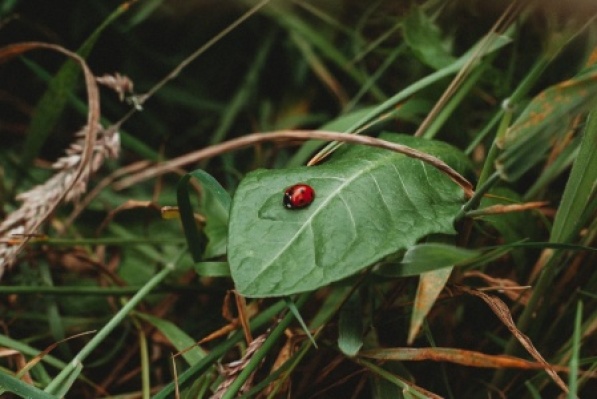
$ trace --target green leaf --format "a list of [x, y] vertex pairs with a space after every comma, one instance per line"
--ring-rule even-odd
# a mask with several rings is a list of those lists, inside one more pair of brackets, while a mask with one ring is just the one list
[[208, 242], [203, 256], [207, 259], [226, 254], [229, 213], [231, 201], [230, 195], [215, 179], [205, 172], [201, 171], [190, 172], [195, 177], [199, 179], [204, 189], [201, 199], [200, 206], [200, 211], [206, 218], [206, 223], [204, 232], [208, 239]]
[[450, 245], [433, 243], [435, 244], [422, 244], [414, 246], [408, 249], [404, 255], [399, 272], [399, 276], [415, 276], [423, 273], [441, 269], [471, 260], [482, 254], [478, 251], [471, 249], [461, 248]]
[[[392, 253], [412, 245], [421, 238], [432, 233], [454, 234], [453, 222], [463, 202], [463, 191], [445, 175], [430, 165], [394, 152], [363, 146], [353, 146], [340, 151], [329, 161], [319, 166], [277, 170], [258, 170], [251, 173], [242, 181], [233, 199], [230, 217], [228, 252], [232, 276], [240, 294], [251, 297], [277, 296], [313, 290], [351, 275]], [[386, 134], [383, 138], [401, 143], [439, 157], [456, 169], [462, 170], [468, 162], [462, 153], [447, 144], [402, 135]], [[308, 207], [298, 210], [288, 210], [282, 204], [284, 188], [300, 182], [311, 185], [316, 193], [314, 202]]]
[[343, 307], [339, 314], [338, 339], [338, 347], [347, 356], [352, 357], [356, 355], [363, 345], [363, 316], [361, 306], [361, 300], [358, 293], [354, 292]]
[[[3, 347], [14, 349], [25, 355], [29, 357], [33, 357], [37, 356], [40, 352], [40, 350], [14, 339], [0, 333], [0, 345]], [[67, 364], [53, 356], [49, 354], [45, 354], [41, 359], [42, 362], [50, 365], [58, 369], [64, 368]], [[40, 366], [41, 364], [40, 362], [36, 367]]]
[[[228, 214], [231, 200], [229, 195], [219, 183], [210, 175], [206, 172], [198, 169], [182, 177], [177, 186], [177, 199], [184, 231], [191, 253], [195, 262], [200, 261], [203, 256], [207, 258], [222, 255], [225, 253], [227, 236]], [[206, 218], [206, 225], [204, 231], [209, 240], [205, 252], [202, 256], [202, 240], [197, 228], [192, 207], [189, 196], [189, 182], [192, 177], [196, 178], [200, 182], [203, 189], [200, 208]]]
[[419, 60], [425, 64], [435, 69], [440, 69], [449, 65], [456, 60], [450, 53], [450, 43], [446, 42], [445, 37], [439, 28], [423, 11], [421, 7], [414, 7], [404, 20], [404, 27], [403, 32], [405, 41]]

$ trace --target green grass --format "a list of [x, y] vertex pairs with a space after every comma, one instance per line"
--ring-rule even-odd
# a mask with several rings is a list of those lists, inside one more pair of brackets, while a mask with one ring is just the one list
[[[19, 210], [17, 195], [47, 182], [54, 172], [47, 166], [62, 156], [87, 118], [100, 118], [104, 127], [118, 125], [122, 147], [118, 158], [108, 159], [92, 176], [79, 202], [52, 206], [48, 189], [31, 198], [48, 217], [36, 235], [10, 236], [1, 230], [0, 255], [29, 239], [13, 265], [5, 269], [0, 282], [0, 346], [12, 350], [0, 359], [0, 394], [26, 398], [101, 397], [209, 398], [216, 392], [220, 397], [365, 398], [589, 398], [596, 391], [597, 249], [597, 39], [597, 7], [589, 3], [486, 5], [482, 2], [377, 2], [240, 1], [214, 6], [207, 2], [63, 2], [16, 1], [0, 5], [0, 201], [5, 219]], [[52, 48], [5, 47], [23, 42], [51, 43], [79, 53], [96, 76], [118, 72], [135, 83], [125, 102], [108, 88], [100, 85], [101, 114], [94, 113], [80, 66]], [[304, 210], [287, 210], [281, 204], [285, 187], [303, 181], [316, 187], [315, 201]], [[383, 138], [434, 155], [430, 161], [400, 146], [415, 159], [375, 147], [383, 142], [349, 143], [353, 134]], [[475, 193], [468, 193], [448, 179], [437, 157], [473, 183]], [[294, 134], [288, 130], [344, 132], [339, 141], [324, 142], [314, 133]]]

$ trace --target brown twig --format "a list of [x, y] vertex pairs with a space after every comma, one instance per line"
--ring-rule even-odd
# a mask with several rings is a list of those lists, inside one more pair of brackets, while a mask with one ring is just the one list
[[148, 179], [159, 176], [173, 170], [199, 161], [260, 143], [272, 141], [273, 142], [291, 140], [308, 140], [339, 141], [387, 149], [427, 163], [443, 172], [463, 189], [468, 199], [473, 195], [473, 189], [471, 183], [465, 178], [440, 159], [407, 146], [372, 137], [317, 130], [311, 131], [287, 130], [269, 133], [254, 133], [234, 139], [199, 150], [149, 168], [141, 172], [123, 179], [115, 183], [114, 188], [118, 191]]
[[466, 216], [473, 217], [500, 214], [504, 214], [508, 213], [519, 212], [541, 208], [546, 206], [550, 203], [546, 201], [536, 201], [532, 202], [517, 204], [511, 204], [507, 205], [499, 204], [490, 206], [480, 209], [468, 212]]

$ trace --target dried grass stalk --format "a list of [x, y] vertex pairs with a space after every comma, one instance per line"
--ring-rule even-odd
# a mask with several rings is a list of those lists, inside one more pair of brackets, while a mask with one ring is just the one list
[[[37, 226], [60, 204], [61, 200], [68, 201], [74, 201], [87, 190], [87, 186], [90, 176], [100, 168], [106, 158], [117, 158], [120, 148], [120, 135], [114, 128], [104, 129], [98, 125], [96, 138], [93, 148], [92, 153], [83, 169], [79, 168], [84, 159], [85, 143], [87, 130], [86, 126], [75, 134], [76, 140], [66, 151], [66, 155], [58, 159], [52, 166], [57, 172], [46, 182], [18, 195], [16, 199], [22, 202], [21, 207], [10, 214], [0, 225], [0, 279], [6, 267], [12, 266], [27, 237], [36, 233]], [[15, 236], [24, 238], [15, 240]], [[83, 172], [78, 174], [79, 170]]]

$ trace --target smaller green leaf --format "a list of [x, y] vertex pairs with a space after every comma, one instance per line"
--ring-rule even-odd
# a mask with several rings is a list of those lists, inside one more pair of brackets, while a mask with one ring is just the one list
[[[231, 198], [228, 192], [214, 179], [210, 177], [200, 181], [206, 190], [203, 193], [200, 205], [200, 211], [206, 218], [206, 223], [204, 232], [208, 239], [207, 245], [203, 254], [204, 258], [210, 258], [225, 255], [227, 246], [228, 223]], [[205, 172], [201, 172], [208, 176]]]
[[[458, 72], [473, 56], [483, 56], [491, 53], [510, 43], [511, 39], [505, 36], [490, 34], [490, 38], [485, 37], [468, 51], [451, 64], [415, 82], [378, 105], [348, 128], [342, 131], [347, 132], [354, 133], [368, 124], [381, 115], [394, 109], [397, 105], [401, 103], [418, 92], [444, 78]], [[343, 143], [335, 142], [331, 142], [322, 149], [316, 156], [326, 153], [331, 153]], [[483, 49], [481, 54], [478, 53], [479, 46], [489, 39], [489, 46]]]
[[[452, 266], [472, 260], [481, 255], [481, 251], [467, 249], [444, 244], [434, 243], [428, 243], [426, 244], [421, 244], [410, 247], [406, 252], [400, 265], [393, 275], [396, 276], [412, 276]], [[384, 269], [384, 274], [388, 270]]]
[[136, 316], [148, 322], [158, 329], [170, 342], [178, 351], [183, 352], [182, 357], [186, 360], [189, 365], [194, 365], [203, 359], [207, 355], [196, 343], [196, 342], [181, 329], [177, 326], [169, 321], [144, 313], [136, 313]]
[[419, 60], [429, 66], [435, 69], [440, 69], [446, 67], [456, 60], [450, 53], [450, 43], [446, 42], [445, 37], [439, 28], [423, 11], [421, 7], [414, 7], [404, 20], [404, 27], [403, 31], [405, 41]]
[[177, 199], [183, 227], [188, 244], [195, 263], [203, 258], [202, 249], [203, 245], [202, 240], [195, 222], [193, 209], [189, 197], [189, 182], [192, 177], [196, 178], [200, 182], [203, 189], [201, 204], [201, 208], [206, 217], [206, 225], [204, 231], [208, 238], [209, 242], [205, 251], [205, 257], [211, 257], [225, 253], [227, 236], [228, 214], [231, 200], [229, 195], [219, 183], [210, 175], [206, 172], [198, 169], [182, 177], [177, 186]]
[[352, 357], [356, 355], [363, 345], [363, 319], [361, 305], [361, 300], [358, 293], [354, 292], [350, 297], [346, 303], [342, 308], [339, 315], [339, 328], [338, 345], [340, 350], [347, 356]]
[[189, 194], [189, 182], [192, 176], [193, 175], [187, 174], [181, 178], [177, 186], [177, 201], [180, 214], [180, 217], [188, 247], [194, 261], [197, 262], [201, 260], [204, 244], [195, 221], [193, 208], [190, 201]]

